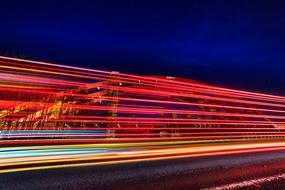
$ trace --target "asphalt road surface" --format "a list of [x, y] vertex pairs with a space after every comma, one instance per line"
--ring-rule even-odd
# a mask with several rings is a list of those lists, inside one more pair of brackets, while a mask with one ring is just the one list
[[158, 161], [149, 161], [134, 163], [81, 167], [74, 167], [54, 169], [39, 170], [0, 174], [0, 190], [25, 189], [38, 189], [42, 190], [49, 189], [54, 189], [58, 190], [65, 189], [79, 190], [92, 189], [123, 189], [146, 190], [153, 189], [157, 190], [164, 189], [242, 189], [285, 189], [285, 173], [285, 151], [270, 152], [216, 156], [164, 160]]

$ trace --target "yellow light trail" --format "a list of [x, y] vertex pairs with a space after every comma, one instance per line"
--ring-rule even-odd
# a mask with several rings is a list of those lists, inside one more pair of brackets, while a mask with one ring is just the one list
[[[279, 141], [281, 142], [270, 142], [242, 143], [243, 142], [228, 144], [225, 143], [212, 145], [211, 144], [205, 145], [188, 146], [182, 145], [172, 147], [156, 148], [146, 146], [139, 149], [124, 149], [124, 151], [116, 152], [117, 151], [104, 153], [100, 153], [64, 154], [60, 155], [42, 156], [23, 156], [15, 158], [8, 158], [0, 159], [0, 173], [4, 173], [11, 172], [53, 168], [96, 165], [120, 163], [124, 163], [155, 160], [162, 159], [179, 158], [218, 155], [239, 153], [267, 151], [274, 150], [285, 150], [285, 142]], [[66, 145], [61, 147], [89, 149], [95, 145], [75, 145], [74, 146]], [[55, 146], [45, 146], [40, 150], [47, 150]], [[9, 155], [9, 152], [6, 147], [5, 155]], [[31, 148], [27, 146], [26, 149]], [[36, 147], [30, 147], [34, 149]], [[40, 146], [37, 147], [39, 150]]]

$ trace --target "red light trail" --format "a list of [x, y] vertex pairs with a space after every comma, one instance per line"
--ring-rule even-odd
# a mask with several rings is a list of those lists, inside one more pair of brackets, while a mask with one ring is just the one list
[[[285, 145], [282, 141], [285, 137], [285, 97], [217, 87], [188, 79], [168, 77], [141, 76], [69, 66], [4, 57], [0, 57], [0, 146], [0, 172], [21, 171], [25, 170], [57, 167], [78, 165], [116, 163], [179, 157], [213, 155], [285, 149]], [[63, 162], [55, 167], [54, 162]]]

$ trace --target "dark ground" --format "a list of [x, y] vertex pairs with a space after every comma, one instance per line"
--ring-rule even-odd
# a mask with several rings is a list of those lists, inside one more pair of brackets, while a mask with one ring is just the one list
[[[154, 161], [135, 163], [100, 166], [79, 167], [55, 169], [0, 174], [0, 190], [29, 189], [38, 189], [42, 190], [49, 189], [59, 190], [64, 189], [80, 190], [91, 189], [123, 189], [146, 190], [153, 189], [157, 190], [164, 189], [197, 189], [211, 187], [247, 180], [254, 178], [269, 176], [281, 173], [285, 173], [285, 151], [280, 151], [276, 152], [269, 152], [222, 156], [201, 157], [182, 159], [174, 159], [159, 161]], [[285, 189], [285, 180], [277, 180], [273, 182], [244, 187], [243, 189]]]

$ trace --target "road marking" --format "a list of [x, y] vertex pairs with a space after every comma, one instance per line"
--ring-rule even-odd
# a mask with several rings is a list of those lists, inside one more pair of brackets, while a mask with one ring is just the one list
[[267, 177], [252, 179], [253, 180], [244, 181], [236, 183], [228, 184], [221, 186], [214, 187], [201, 189], [202, 190], [227, 190], [238, 189], [243, 187], [254, 186], [260, 186], [260, 184], [264, 183], [269, 182], [280, 179], [284, 179], [285, 177], [285, 173], [281, 174], [280, 174]]

